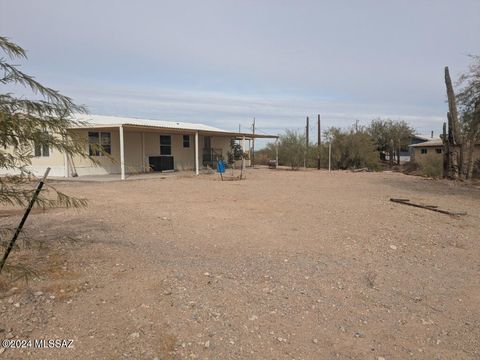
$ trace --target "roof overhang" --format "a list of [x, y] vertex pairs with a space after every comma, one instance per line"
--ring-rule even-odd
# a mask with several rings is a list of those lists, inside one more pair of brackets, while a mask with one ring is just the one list
[[245, 133], [237, 132], [217, 131], [197, 129], [183, 129], [177, 127], [173, 128], [162, 126], [139, 125], [135, 124], [85, 124], [69, 128], [72, 130], [85, 130], [94, 129], [99, 130], [103, 129], [107, 130], [116, 129], [122, 127], [126, 130], [130, 129], [148, 132], [160, 132], [174, 134], [194, 134], [197, 132], [201, 135], [233, 138], [238, 139], [255, 139], [260, 138], [277, 139], [279, 135], [259, 134]]

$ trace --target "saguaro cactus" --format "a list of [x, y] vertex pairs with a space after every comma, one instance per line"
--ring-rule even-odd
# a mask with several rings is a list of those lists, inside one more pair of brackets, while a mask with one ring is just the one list
[[462, 173], [461, 138], [459, 131], [458, 115], [454, 91], [453, 88], [448, 66], [445, 69], [445, 80], [448, 102], [449, 110], [447, 114], [448, 124], [448, 145], [449, 167], [447, 177], [454, 179], [460, 177]]

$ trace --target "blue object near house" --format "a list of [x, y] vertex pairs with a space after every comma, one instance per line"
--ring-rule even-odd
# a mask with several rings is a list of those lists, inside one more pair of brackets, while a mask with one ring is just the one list
[[221, 160], [217, 160], [217, 172], [220, 173], [225, 173], [225, 165], [223, 161]]

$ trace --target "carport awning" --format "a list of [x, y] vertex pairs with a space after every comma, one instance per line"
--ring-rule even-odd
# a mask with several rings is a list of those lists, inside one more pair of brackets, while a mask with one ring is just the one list
[[145, 131], [163, 131], [178, 134], [193, 134], [197, 133], [201, 135], [227, 137], [233, 137], [237, 139], [271, 138], [275, 139], [279, 137], [276, 135], [247, 133], [226, 131], [218, 128], [203, 124], [197, 123], [180, 122], [157, 120], [144, 119], [96, 115], [82, 115], [76, 114], [74, 120], [78, 121], [78, 126], [73, 127], [76, 129], [109, 129], [122, 127], [125, 129], [135, 129]]

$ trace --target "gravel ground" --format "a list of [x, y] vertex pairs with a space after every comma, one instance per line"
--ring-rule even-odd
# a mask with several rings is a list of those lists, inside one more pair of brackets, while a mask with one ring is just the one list
[[[48, 349], [29, 348], [0, 350], [0, 359], [374, 359], [480, 359], [480, 353], [480, 230], [480, 190], [462, 184], [430, 180], [394, 173], [367, 173], [266, 170], [250, 170], [246, 181], [221, 182], [216, 175], [210, 175], [105, 183], [55, 183], [62, 191], [89, 199], [89, 207], [80, 211], [58, 209], [33, 213], [27, 224], [32, 244], [17, 250], [10, 264], [21, 262], [39, 274], [26, 283], [22, 280], [12, 283], [4, 279], [0, 297], [0, 339], [74, 339], [70, 348]], [[451, 210], [468, 212], [468, 216], [454, 217], [390, 202], [389, 197], [405, 198]], [[10, 216], [3, 215], [2, 224], [15, 223], [20, 215], [13, 210]]]

